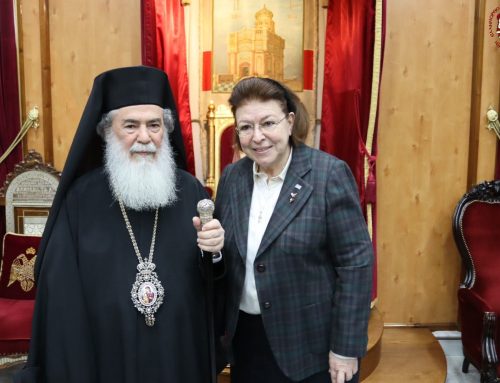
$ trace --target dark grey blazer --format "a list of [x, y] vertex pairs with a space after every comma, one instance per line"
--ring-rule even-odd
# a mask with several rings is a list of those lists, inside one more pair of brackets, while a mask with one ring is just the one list
[[[284, 373], [293, 380], [301, 380], [315, 373], [328, 369], [328, 350], [344, 356], [362, 357], [365, 353], [367, 345], [367, 328], [371, 297], [373, 253], [372, 246], [359, 203], [358, 192], [351, 172], [344, 162], [323, 152], [301, 145], [293, 149], [292, 159], [277, 203], [259, 248], [254, 265], [257, 291], [265, 330], [276, 360]], [[234, 334], [238, 318], [239, 306], [245, 275], [245, 262], [249, 216], [253, 187], [252, 161], [247, 157], [225, 168], [218, 187], [215, 214], [225, 228], [225, 245], [223, 251], [227, 265], [226, 340], [228, 345]]]

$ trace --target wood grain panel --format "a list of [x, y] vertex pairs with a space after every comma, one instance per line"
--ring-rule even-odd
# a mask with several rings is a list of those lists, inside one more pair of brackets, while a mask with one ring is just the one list
[[141, 64], [140, 1], [107, 0], [82, 2], [78, 0], [50, 0], [50, 14], [52, 97], [53, 139], [55, 166], [61, 169], [64, 163], [78, 123], [92, 86], [93, 77], [109, 68]]
[[[40, 37], [40, 29], [39, 2], [31, 0], [19, 0], [18, 5], [18, 34], [20, 42], [20, 65], [23, 66], [19, 69], [22, 73], [20, 86], [21, 98], [23, 104], [21, 108], [23, 122], [26, 117], [27, 112], [35, 106], [39, 106], [40, 118], [43, 119], [42, 96], [41, 72]], [[31, 128], [25, 139], [26, 148], [23, 149], [26, 153], [30, 148], [40, 153], [44, 153], [44, 139], [43, 126], [35, 130]]]
[[41, 107], [42, 113], [40, 121], [44, 132], [44, 149], [43, 156], [45, 161], [49, 163], [54, 163], [53, 146], [52, 104], [52, 100], [50, 47], [50, 24], [48, 4], [48, 0], [39, 0], [40, 36], [41, 81], [42, 89], [42, 103]]
[[498, 0], [484, 0], [485, 2], [483, 19], [485, 20], [483, 27], [482, 41], [475, 41], [475, 44], [483, 46], [479, 60], [482, 73], [480, 87], [480, 96], [478, 102], [478, 112], [474, 120], [471, 120], [471, 125], [477, 125], [477, 142], [478, 148], [476, 177], [470, 181], [477, 183], [494, 178], [496, 152], [497, 148], [497, 138], [494, 132], [486, 129], [487, 124], [486, 113], [489, 106], [494, 107], [498, 112], [500, 108], [500, 48], [495, 43], [499, 41], [498, 37], [491, 35], [489, 20], [493, 11], [499, 5]]
[[456, 292], [459, 276], [459, 257], [452, 238], [451, 219], [455, 205], [465, 189], [467, 174], [468, 141], [470, 110], [474, 9], [474, 3], [469, 1], [438, 2], [427, 0], [418, 2], [407, 0], [387, 3], [387, 28], [383, 74], [381, 85], [379, 130], [378, 183], [378, 213], [379, 305], [386, 322], [411, 323], [425, 323], [456, 322]]

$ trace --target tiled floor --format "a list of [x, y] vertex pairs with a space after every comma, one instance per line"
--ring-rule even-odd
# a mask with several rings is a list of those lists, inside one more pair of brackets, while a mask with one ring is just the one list
[[474, 366], [470, 365], [468, 374], [462, 372], [463, 355], [460, 337], [460, 332], [454, 331], [438, 331], [433, 333], [438, 339], [447, 359], [447, 376], [446, 383], [480, 383], [480, 375], [478, 371]]

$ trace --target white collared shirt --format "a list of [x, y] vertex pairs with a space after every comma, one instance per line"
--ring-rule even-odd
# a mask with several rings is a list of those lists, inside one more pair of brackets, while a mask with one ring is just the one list
[[291, 162], [293, 149], [291, 149], [289, 157], [286, 164], [280, 174], [274, 177], [269, 178], [265, 173], [258, 171], [257, 166], [254, 161], [253, 168], [254, 184], [250, 209], [246, 261], [246, 272], [242, 295], [240, 303], [240, 310], [244, 311], [249, 314], [260, 314], [261, 312], [256, 289], [254, 269], [254, 261], [265, 231], [272, 215], [284, 182], [285, 177]]

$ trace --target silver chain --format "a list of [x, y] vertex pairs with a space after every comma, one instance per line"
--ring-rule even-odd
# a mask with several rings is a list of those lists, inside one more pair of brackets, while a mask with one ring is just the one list
[[139, 263], [152, 263], [153, 256], [155, 244], [157, 227], [158, 219], [158, 208], [156, 209], [155, 216], [151, 245], [148, 259], [145, 258], [143, 259], [140, 253], [135, 237], [133, 233], [132, 227], [128, 218], [123, 202], [119, 199], [119, 203], [122, 214], [133, 245], [136, 255], [138, 259]]

